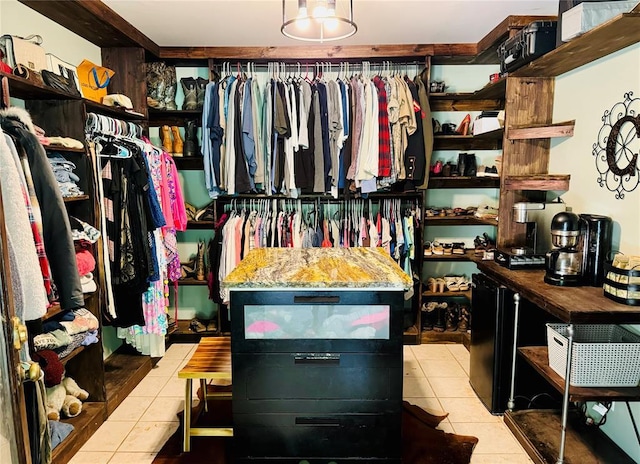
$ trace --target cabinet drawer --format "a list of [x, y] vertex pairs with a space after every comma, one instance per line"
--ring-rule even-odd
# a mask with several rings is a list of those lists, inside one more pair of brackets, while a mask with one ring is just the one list
[[276, 400], [285, 399], [289, 401], [305, 400], [382, 401], [401, 399], [402, 391], [402, 356], [346, 353], [276, 353], [253, 355], [240, 353], [233, 357], [234, 400]]
[[234, 441], [239, 457], [273, 458], [273, 462], [283, 462], [277, 459], [287, 457], [312, 458], [316, 457], [333, 458], [357, 457], [362, 461], [380, 458], [399, 460], [401, 455], [401, 414], [387, 415], [345, 415], [277, 414], [234, 414]]

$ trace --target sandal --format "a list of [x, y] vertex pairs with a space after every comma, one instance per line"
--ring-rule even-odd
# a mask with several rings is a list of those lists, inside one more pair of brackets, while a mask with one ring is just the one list
[[435, 293], [437, 292], [437, 288], [436, 279], [435, 279], [431, 277], [427, 281], [427, 285], [429, 289], [430, 292]]
[[452, 244], [452, 254], [463, 255], [465, 254], [464, 242], [456, 242]]
[[458, 281], [458, 283], [459, 291], [464, 292], [464, 291], [468, 291], [470, 288], [470, 283], [465, 277], [461, 277]]
[[428, 242], [425, 243], [424, 247], [424, 251], [423, 253], [425, 257], [427, 256], [431, 256], [433, 253], [432, 247], [432, 243], [428, 241]]
[[433, 242], [432, 245], [432, 251], [434, 255], [443, 255], [444, 253], [443, 245], [438, 242]]
[[185, 207], [187, 219], [190, 221], [195, 221], [197, 212], [196, 208], [192, 205], [186, 202], [185, 203]]
[[453, 246], [451, 243], [448, 243], [443, 245], [443, 254], [446, 255], [450, 255], [452, 254]]
[[459, 277], [457, 276], [445, 276], [444, 278], [448, 291], [455, 292], [456, 292], [460, 291], [459, 284]]
[[202, 333], [207, 331], [207, 329], [205, 325], [196, 318], [195, 318], [190, 321], [189, 328], [192, 331], [198, 333]]
[[436, 278], [435, 280], [437, 291], [438, 289], [438, 293], [444, 293], [445, 283], [444, 279], [440, 278]]

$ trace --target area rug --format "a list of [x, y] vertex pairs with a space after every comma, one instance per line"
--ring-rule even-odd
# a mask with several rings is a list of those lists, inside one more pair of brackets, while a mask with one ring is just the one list
[[[448, 416], [435, 416], [412, 404], [403, 402], [403, 464], [469, 464], [474, 447], [478, 441], [477, 437], [452, 434], [436, 429], [437, 425]], [[233, 464], [231, 439], [216, 437], [191, 437], [191, 452], [182, 453], [182, 413], [179, 413], [181, 425], [169, 439], [154, 459], [153, 464]], [[230, 423], [231, 401], [216, 401], [208, 411], [200, 416], [199, 423], [210, 425]]]

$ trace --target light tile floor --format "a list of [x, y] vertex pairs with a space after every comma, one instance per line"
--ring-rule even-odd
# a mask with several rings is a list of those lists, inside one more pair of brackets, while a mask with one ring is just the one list
[[[532, 462], [504, 424], [501, 417], [491, 415], [476, 396], [468, 382], [469, 364], [469, 353], [463, 345], [426, 344], [417, 346], [404, 346], [404, 388], [403, 395], [406, 400], [434, 414], [450, 413], [439, 428], [447, 432], [476, 436], [480, 439], [472, 455], [471, 464], [531, 464]], [[184, 406], [184, 380], [177, 379], [177, 373], [186, 363], [197, 347], [193, 344], [174, 344], [167, 351], [166, 355], [114, 412], [73, 458], [69, 464], [150, 464], [167, 439], [175, 432], [179, 425], [177, 414]], [[198, 382], [194, 382], [194, 394], [198, 387]]]

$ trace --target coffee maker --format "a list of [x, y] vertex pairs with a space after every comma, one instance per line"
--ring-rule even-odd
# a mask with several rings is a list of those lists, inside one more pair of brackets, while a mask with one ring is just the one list
[[550, 284], [560, 286], [581, 286], [583, 279], [583, 268], [584, 258], [583, 254], [585, 222], [579, 215], [566, 211], [555, 215], [551, 221], [550, 232], [551, 239], [554, 249], [547, 253], [545, 261], [546, 270], [544, 281]]
[[604, 264], [611, 250], [612, 242], [612, 220], [610, 217], [593, 214], [579, 214], [583, 221], [584, 233], [583, 260], [583, 284], [588, 286], [601, 287], [604, 281]]

